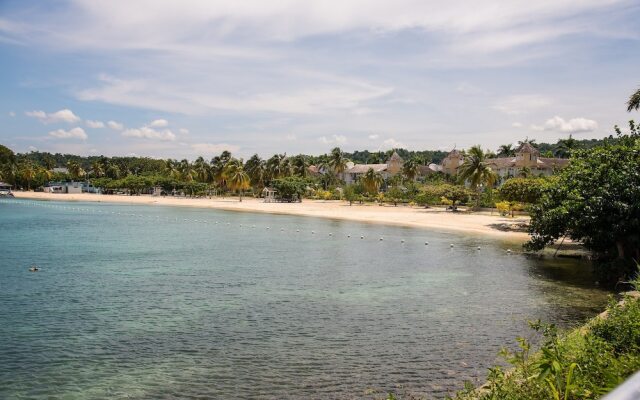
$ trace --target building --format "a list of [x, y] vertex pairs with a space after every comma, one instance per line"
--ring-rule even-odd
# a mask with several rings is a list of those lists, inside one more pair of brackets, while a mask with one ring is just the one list
[[[500, 177], [501, 181], [508, 178], [518, 176], [524, 171], [528, 171], [528, 175], [533, 176], [548, 176], [553, 174], [556, 170], [564, 168], [568, 165], [569, 161], [568, 159], [541, 157], [539, 151], [529, 143], [527, 142], [521, 144], [515, 152], [515, 156], [490, 158], [486, 160], [486, 164]], [[454, 149], [444, 158], [440, 167], [443, 173], [450, 175], [456, 175], [458, 169], [464, 161], [464, 155], [459, 151]]]
[[75, 194], [82, 193], [85, 183], [83, 182], [49, 182], [43, 187], [43, 191], [47, 193], [68, 193]]
[[385, 180], [402, 172], [404, 160], [394, 151], [386, 163], [378, 164], [358, 164], [348, 163], [347, 168], [342, 174], [341, 178], [345, 181], [346, 184], [351, 184], [357, 182], [369, 169], [373, 169], [375, 173], [380, 173]]

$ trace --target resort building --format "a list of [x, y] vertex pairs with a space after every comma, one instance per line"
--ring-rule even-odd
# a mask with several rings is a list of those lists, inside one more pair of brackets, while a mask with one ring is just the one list
[[386, 163], [378, 164], [355, 164], [350, 161], [347, 165], [347, 169], [343, 172], [341, 177], [345, 182], [347, 184], [351, 184], [357, 182], [369, 169], [373, 169], [376, 173], [380, 173], [385, 180], [395, 175], [401, 173], [404, 164], [404, 160], [394, 151]]
[[[515, 152], [515, 156], [491, 158], [486, 160], [487, 165], [503, 180], [506, 178], [518, 176], [526, 171], [532, 176], [548, 176], [553, 174], [556, 170], [564, 168], [568, 165], [569, 161], [568, 159], [541, 157], [539, 151], [529, 143], [525, 141]], [[456, 175], [458, 169], [464, 161], [464, 155], [455, 148], [444, 158], [440, 167], [441, 171], [448, 175]]]

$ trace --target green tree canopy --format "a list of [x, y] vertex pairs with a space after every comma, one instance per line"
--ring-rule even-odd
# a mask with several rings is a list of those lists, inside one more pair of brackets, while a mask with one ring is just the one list
[[561, 171], [556, 178], [544, 189], [539, 202], [531, 207], [531, 218], [530, 231], [533, 237], [525, 246], [530, 249], [539, 250], [566, 234], [572, 239], [583, 243], [588, 248], [604, 255], [628, 260], [631, 266], [631, 258], [640, 259], [640, 131], [631, 121], [631, 135], [622, 135], [618, 129], [618, 140], [589, 150], [578, 150], [573, 153], [570, 165]]

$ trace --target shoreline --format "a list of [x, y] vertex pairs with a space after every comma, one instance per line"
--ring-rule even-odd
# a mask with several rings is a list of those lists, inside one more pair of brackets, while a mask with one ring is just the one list
[[452, 213], [440, 208], [423, 208], [404, 206], [355, 205], [350, 206], [344, 201], [305, 200], [301, 203], [264, 203], [262, 200], [248, 197], [239, 202], [237, 198], [191, 198], [157, 197], [146, 195], [137, 196], [117, 195], [102, 195], [86, 193], [78, 194], [58, 194], [38, 192], [14, 192], [15, 198], [48, 201], [93, 202], [139, 205], [151, 205], [213, 209], [229, 211], [251, 212], [312, 217], [401, 226], [422, 229], [433, 229], [441, 231], [493, 236], [498, 239], [522, 243], [530, 239], [527, 232], [500, 230], [504, 227], [528, 222], [528, 217], [509, 218], [482, 212], [470, 214], [464, 213]]

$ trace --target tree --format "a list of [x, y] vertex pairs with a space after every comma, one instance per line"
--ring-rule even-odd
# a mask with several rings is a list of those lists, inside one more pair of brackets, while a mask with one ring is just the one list
[[67, 164], [67, 168], [72, 179], [77, 180], [85, 176], [85, 174], [86, 174], [84, 170], [77, 161], [69, 161]]
[[293, 158], [292, 164], [292, 168], [294, 175], [304, 178], [308, 176], [308, 171], [309, 163], [307, 157], [303, 155], [298, 155]]
[[618, 140], [589, 149], [573, 152], [569, 166], [558, 173], [556, 178], [544, 190], [538, 203], [531, 206], [531, 217], [530, 232], [533, 238], [525, 245], [528, 249], [539, 250], [565, 236], [582, 243], [588, 248], [607, 258], [617, 258], [624, 261], [629, 269], [633, 264], [630, 259], [640, 260], [640, 131], [635, 124], [631, 121], [631, 135], [622, 135], [618, 128]]
[[479, 145], [471, 147], [463, 163], [458, 169], [458, 178], [463, 182], [468, 181], [472, 189], [477, 190], [477, 207], [480, 203], [480, 191], [482, 190], [482, 186], [492, 187], [494, 185], [498, 178], [497, 174], [487, 165], [485, 154]]
[[232, 191], [239, 191], [239, 201], [242, 202], [242, 195], [243, 191], [250, 188], [250, 179], [249, 175], [245, 172], [242, 160], [231, 159], [227, 164], [224, 171], [224, 176], [228, 186]]
[[380, 188], [384, 182], [384, 179], [380, 173], [374, 171], [373, 168], [369, 168], [362, 178], [363, 185], [367, 192], [374, 194], [378, 193]]
[[245, 164], [245, 169], [249, 176], [251, 181], [252, 185], [258, 188], [258, 189], [262, 189], [265, 185], [266, 169], [266, 164], [264, 160], [262, 160], [258, 154], [254, 154]]
[[301, 201], [304, 194], [308, 185], [308, 180], [298, 177], [285, 177], [277, 179], [272, 182], [272, 186], [277, 190], [279, 198], [284, 201], [292, 202], [293, 201]]
[[419, 164], [414, 159], [410, 159], [404, 163], [402, 171], [403, 175], [407, 180], [412, 181], [415, 179], [419, 172]]
[[26, 164], [22, 166], [20, 173], [21, 177], [27, 182], [27, 190], [30, 191], [30, 185], [32, 181], [36, 178], [37, 172], [37, 171], [33, 164], [29, 163], [26, 163]]
[[497, 156], [500, 157], [511, 157], [515, 156], [515, 149], [514, 149], [512, 144], [503, 144], [505, 145], [501, 145], [498, 149]]
[[637, 111], [640, 107], [640, 90], [639, 88], [636, 92], [631, 95], [627, 103], [627, 111], [630, 112], [635, 109]]
[[210, 182], [211, 174], [210, 168], [209, 164], [205, 161], [203, 157], [199, 156], [195, 161], [193, 165], [193, 170], [198, 181], [202, 183], [206, 183]]
[[347, 168], [347, 164], [349, 161], [344, 155], [344, 154], [339, 147], [337, 147], [333, 149], [332, 148], [329, 160], [329, 165], [335, 174], [338, 175], [344, 172]]
[[99, 160], [97, 160], [92, 163], [92, 168], [93, 176], [96, 178], [100, 178], [105, 175], [104, 174], [104, 168], [102, 162]]
[[470, 193], [464, 186], [448, 184], [444, 183], [446, 184], [441, 184], [439, 188], [441, 195], [452, 202], [452, 207], [456, 207], [456, 203], [465, 202], [469, 199]]
[[571, 134], [567, 139], [560, 139], [557, 144], [556, 148], [554, 150], [554, 156], [561, 158], [568, 158], [571, 154], [571, 152], [575, 150], [579, 142], [573, 138]]

